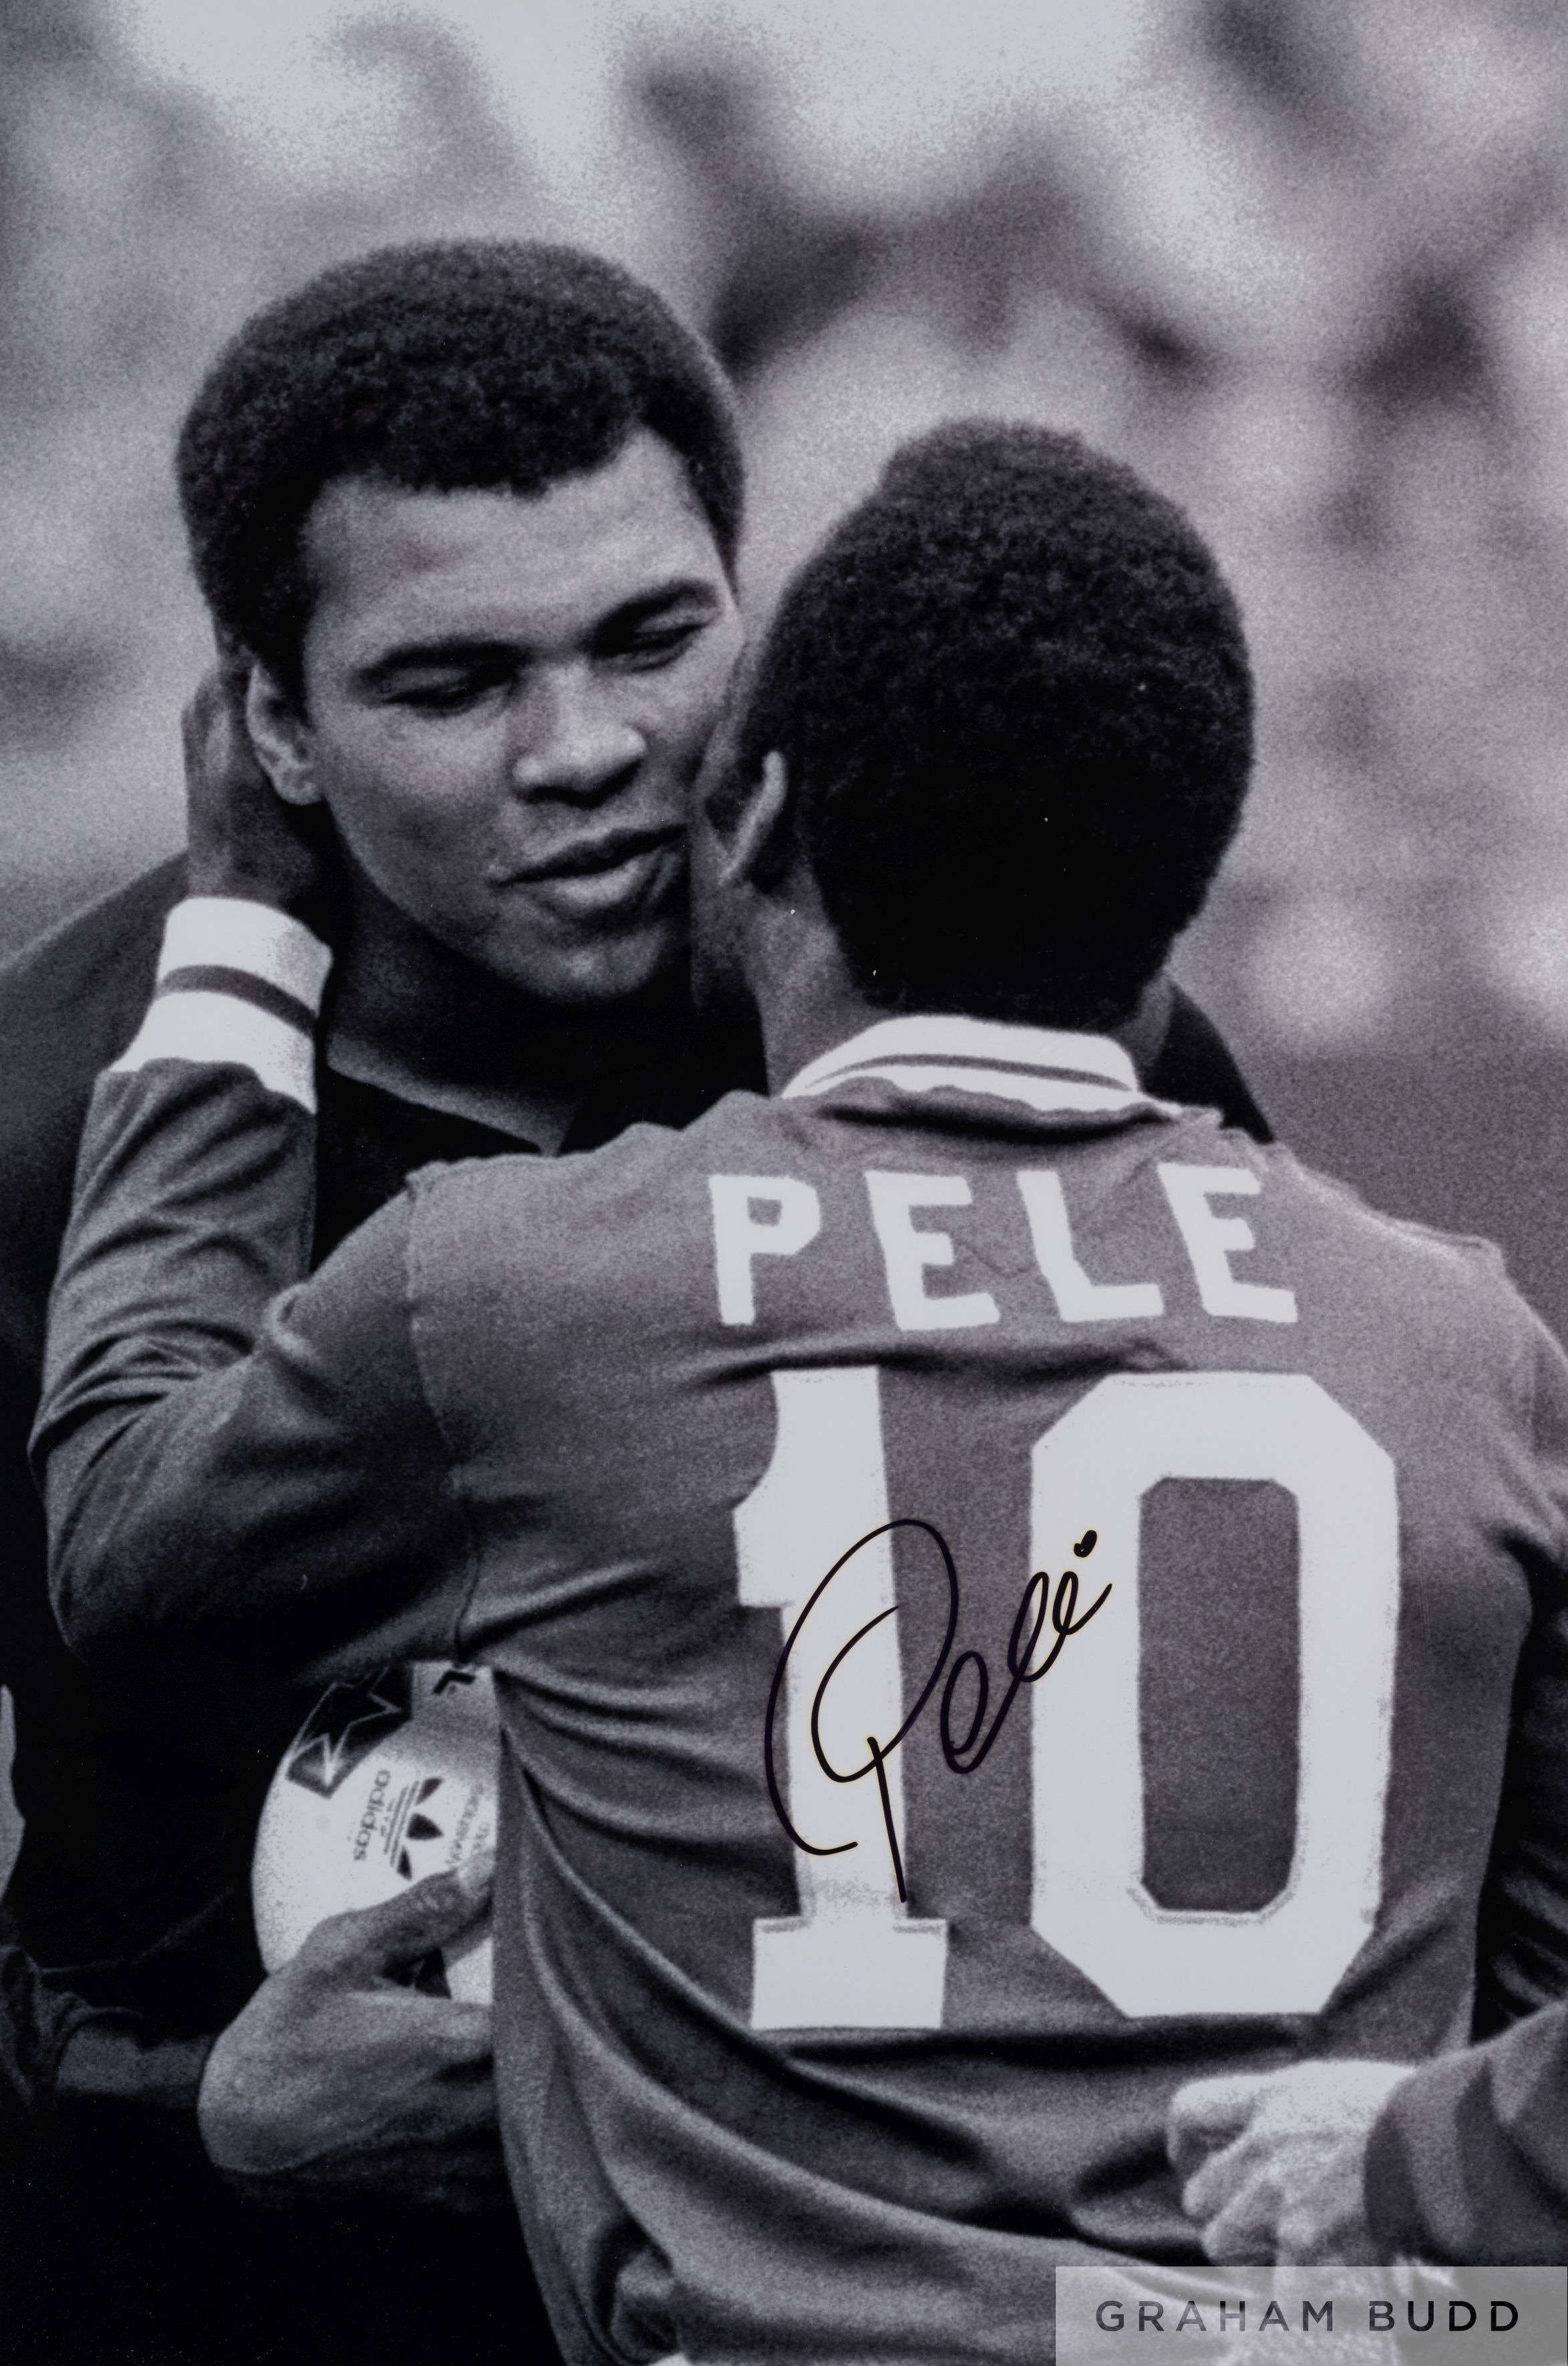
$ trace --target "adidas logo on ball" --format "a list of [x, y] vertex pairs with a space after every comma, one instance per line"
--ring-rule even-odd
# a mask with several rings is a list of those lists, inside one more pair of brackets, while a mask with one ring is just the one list
[[[446, 1662], [384, 1669], [362, 1682], [334, 1684], [323, 1694], [281, 1760], [263, 1809], [253, 1871], [257, 1940], [268, 1970], [286, 1963], [322, 1918], [391, 1898], [425, 1876], [449, 1870], [493, 1845], [496, 1829], [499, 1731], [490, 1672]], [[444, 1955], [450, 1991], [476, 2001], [489, 1995], [489, 1941], [482, 1930], [466, 1933]]]
[[412, 1809], [404, 1825], [401, 1841], [395, 1858], [396, 1869], [407, 1881], [415, 1878], [416, 1874], [408, 1844], [443, 1840], [444, 1829], [422, 1810], [423, 1804], [441, 1786], [443, 1778], [438, 1775], [424, 1778], [419, 1785]]

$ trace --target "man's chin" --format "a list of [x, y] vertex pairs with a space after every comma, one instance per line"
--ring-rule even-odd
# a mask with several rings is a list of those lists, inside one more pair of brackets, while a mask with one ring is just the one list
[[490, 947], [483, 966], [526, 998], [563, 1010], [604, 1010], [661, 994], [674, 983], [686, 991], [688, 944], [684, 924], [589, 940], [578, 946], [544, 952], [538, 945]]

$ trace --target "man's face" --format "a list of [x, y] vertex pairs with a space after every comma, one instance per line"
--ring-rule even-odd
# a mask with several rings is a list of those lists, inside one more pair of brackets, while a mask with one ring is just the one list
[[317, 598], [303, 644], [304, 746], [311, 789], [327, 805], [348, 851], [384, 897], [443, 943], [524, 992], [560, 1005], [597, 1006], [635, 995], [677, 958], [684, 943], [686, 794], [716, 717], [742, 637], [737, 608], [713, 535], [679, 458], [662, 440], [642, 431], [605, 467], [525, 499], [506, 491], [414, 492], [356, 478], [329, 485], [311, 513], [305, 543]]

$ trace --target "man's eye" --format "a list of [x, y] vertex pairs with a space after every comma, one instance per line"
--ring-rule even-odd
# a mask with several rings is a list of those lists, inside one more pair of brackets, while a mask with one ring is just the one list
[[423, 681], [401, 684], [393, 693], [394, 703], [417, 712], [439, 715], [459, 713], [479, 705], [483, 700], [505, 688], [504, 680], [493, 674]]
[[679, 656], [704, 628], [705, 619], [683, 619], [678, 622], [644, 625], [608, 645], [605, 655], [626, 665], [656, 667]]

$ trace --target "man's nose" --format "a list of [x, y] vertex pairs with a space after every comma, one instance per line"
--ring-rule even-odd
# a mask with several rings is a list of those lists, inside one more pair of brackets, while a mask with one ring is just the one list
[[586, 664], [536, 670], [518, 704], [511, 775], [513, 787], [523, 796], [598, 797], [618, 784], [648, 752], [645, 734], [616, 709], [611, 686], [596, 680]]

